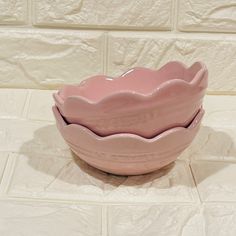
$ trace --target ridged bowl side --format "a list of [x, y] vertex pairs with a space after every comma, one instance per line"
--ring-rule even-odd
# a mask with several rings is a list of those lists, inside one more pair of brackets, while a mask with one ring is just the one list
[[174, 161], [183, 150], [187, 148], [194, 138], [199, 128], [204, 112], [203, 108], [199, 111], [191, 123], [187, 128], [179, 127], [170, 129], [151, 139], [147, 139], [137, 135], [129, 134], [117, 134], [104, 137], [99, 136], [83, 126], [75, 124], [68, 124], [66, 123], [56, 107], [53, 107], [53, 111], [56, 119], [58, 128], [65, 140], [71, 148], [79, 157], [92, 166], [107, 172], [120, 175], [135, 175], [148, 173], [161, 168], [166, 165]]

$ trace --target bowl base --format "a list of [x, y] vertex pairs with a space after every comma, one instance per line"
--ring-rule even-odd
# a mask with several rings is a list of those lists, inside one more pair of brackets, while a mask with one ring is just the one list
[[152, 168], [145, 168], [145, 164], [142, 169], [142, 167], [137, 168], [137, 163], [133, 163], [132, 165], [129, 165], [129, 168], [122, 168], [117, 165], [119, 167], [115, 168], [110, 166], [108, 167], [104, 167], [104, 165], [96, 163], [93, 162], [82, 156], [72, 149], [72, 151], [76, 156], [78, 158], [82, 160], [88, 164], [89, 165], [97, 169], [107, 173], [110, 174], [122, 176], [131, 176], [148, 174], [161, 169], [165, 167], [174, 162], [175, 162], [176, 158], [175, 157], [165, 161], [166, 162], [163, 162], [157, 166], [152, 166]]

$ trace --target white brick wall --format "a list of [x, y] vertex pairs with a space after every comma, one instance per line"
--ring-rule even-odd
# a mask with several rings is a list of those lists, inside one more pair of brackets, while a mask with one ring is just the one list
[[0, 23], [3, 24], [26, 24], [27, 22], [27, 0], [11, 0], [5, 1], [7, 0], [1, 0], [0, 3]]
[[130, 67], [141, 66], [157, 68], [170, 60], [180, 60], [190, 65], [193, 61], [201, 60], [208, 65], [210, 82], [208, 91], [212, 93], [228, 93], [236, 94], [236, 34], [236, 0], [211, 0], [207, 1], [201, 0], [120, 0], [116, 1], [104, 0], [60, 0], [56, 1], [46, 0], [14, 0], [8, 1], [0, 0], [0, 87], [6, 87], [39, 88], [54, 89], [65, 83], [76, 83], [91, 75], [103, 73], [111, 75], [117, 75]]

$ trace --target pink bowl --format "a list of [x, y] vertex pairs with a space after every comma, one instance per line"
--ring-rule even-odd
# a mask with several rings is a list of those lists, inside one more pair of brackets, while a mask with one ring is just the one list
[[187, 126], [201, 106], [207, 85], [207, 80], [208, 74], [205, 65], [198, 61], [188, 68], [180, 62], [170, 62], [157, 71], [144, 68], [133, 68], [117, 78], [112, 78], [102, 75], [93, 77], [84, 81], [80, 84], [75, 86], [71, 85], [64, 86], [59, 92], [54, 94], [54, 98], [56, 105], [67, 122], [75, 124], [80, 124], [85, 126], [102, 136], [119, 133], [130, 133], [139, 135], [148, 138], [152, 137], [168, 129], [178, 126]]
[[61, 134], [73, 151], [75, 153], [88, 164], [106, 172], [121, 175], [134, 175], [148, 173], [167, 165], [172, 162], [175, 161], [178, 156], [193, 140], [200, 126], [200, 123], [204, 113], [204, 109], [200, 109], [195, 117], [187, 128], [181, 127], [172, 128], [160, 134], [150, 140], [134, 134], [116, 134], [104, 137], [98, 136], [90, 130], [83, 126], [75, 124], [67, 124], [59, 112], [59, 110], [54, 105], [53, 110], [56, 121]]

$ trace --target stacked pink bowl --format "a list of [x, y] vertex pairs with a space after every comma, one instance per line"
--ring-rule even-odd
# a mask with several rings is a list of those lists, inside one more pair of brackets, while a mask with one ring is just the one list
[[100, 75], [89, 78], [78, 85], [67, 85], [54, 94], [55, 105], [53, 109], [59, 131], [74, 153], [90, 165], [107, 172], [120, 175], [133, 175], [149, 173], [169, 164], [174, 161], [182, 151], [188, 147], [198, 132], [204, 112], [202, 105], [203, 98], [207, 87], [208, 73], [205, 65], [198, 61], [188, 68], [180, 62], [173, 61], [168, 63], [156, 71], [145, 68], [134, 68], [115, 78]]

